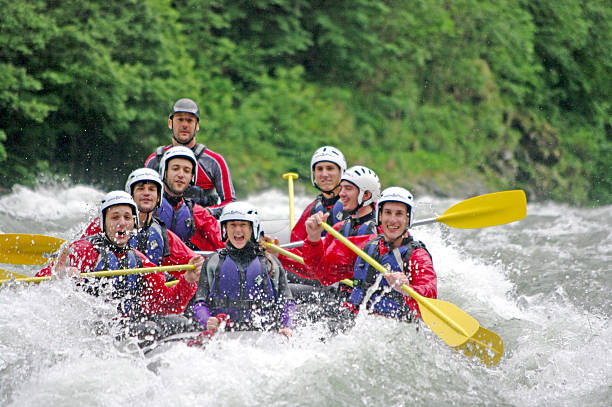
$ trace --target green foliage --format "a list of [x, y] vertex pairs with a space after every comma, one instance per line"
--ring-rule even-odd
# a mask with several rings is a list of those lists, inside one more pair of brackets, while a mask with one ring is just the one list
[[88, 0], [10, 2], [0, 0], [0, 81], [4, 84], [0, 92], [0, 187], [34, 182], [40, 174], [68, 174], [76, 181], [119, 187], [127, 173], [139, 165], [156, 146], [168, 143], [167, 116], [173, 101], [188, 96], [199, 102], [202, 116], [198, 139], [227, 158], [239, 193], [286, 183], [279, 174], [296, 170], [308, 186], [310, 154], [323, 143], [341, 147], [351, 164], [363, 164], [376, 169], [385, 185], [397, 184], [437, 193], [471, 193], [486, 188], [524, 188], [532, 199], [556, 199], [574, 203], [612, 204], [611, 128], [612, 5], [602, 0], [521, 1], [437, 0], [427, 1], [381, 0], [185, 0], [109, 0], [101, 3]]

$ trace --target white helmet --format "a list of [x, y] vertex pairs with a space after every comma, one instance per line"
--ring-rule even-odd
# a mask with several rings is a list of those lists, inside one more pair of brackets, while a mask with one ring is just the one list
[[[370, 204], [374, 204], [379, 198], [381, 185], [378, 177], [375, 172], [368, 168], [363, 166], [353, 166], [344, 172], [341, 180], [347, 181], [355, 185], [359, 190], [359, 194], [357, 199], [358, 207], [366, 206]], [[366, 191], [371, 191], [371, 197], [365, 201], [362, 200]]]
[[251, 223], [253, 236], [252, 237], [255, 242], [259, 242], [259, 237], [262, 232], [259, 219], [258, 210], [251, 204], [244, 202], [231, 202], [225, 206], [219, 219], [222, 237], [223, 242], [227, 239], [227, 234], [225, 230], [225, 223], [228, 221], [247, 221]]
[[197, 180], [197, 171], [198, 167], [196, 157], [191, 149], [183, 146], [173, 146], [165, 152], [161, 160], [159, 169], [162, 182], [164, 181], [168, 163], [171, 159], [178, 158], [184, 158], [190, 160], [193, 164], [193, 169], [192, 180], [190, 181], [191, 185], [195, 185]]
[[413, 195], [407, 189], [400, 187], [389, 187], [382, 191], [381, 196], [377, 203], [376, 219], [376, 223], [379, 224], [380, 218], [380, 213], [382, 209], [383, 204], [387, 202], [399, 202], [407, 205], [407, 213], [409, 220], [408, 227], [412, 226], [413, 220], [413, 212], [414, 204]]
[[310, 169], [311, 171], [311, 181], [313, 186], [317, 187], [315, 181], [314, 172], [314, 168], [317, 163], [325, 161], [334, 163], [340, 168], [341, 176], [347, 168], [347, 163], [345, 158], [342, 152], [336, 148], [332, 146], [323, 146], [316, 150], [313, 155], [311, 159]]
[[132, 208], [132, 212], [135, 218], [135, 228], [138, 228], [138, 223], [139, 215], [137, 206], [130, 194], [129, 194], [124, 191], [115, 190], [117, 191], [112, 191], [106, 194], [101, 201], [101, 205], [99, 211], [99, 219], [101, 231], [105, 233], [105, 213], [107, 209], [113, 206], [120, 205], [128, 205]]
[[163, 192], [163, 185], [158, 172], [150, 168], [139, 168], [130, 173], [127, 179], [125, 186], [125, 190], [128, 194], [133, 195], [133, 188], [137, 183], [142, 182], [152, 182], [157, 186], [158, 190], [158, 196], [157, 205], [160, 204]]

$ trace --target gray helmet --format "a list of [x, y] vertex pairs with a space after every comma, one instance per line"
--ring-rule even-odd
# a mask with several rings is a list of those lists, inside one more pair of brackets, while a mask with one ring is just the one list
[[199, 123], [200, 116], [200, 112], [198, 107], [196, 103], [192, 100], [188, 98], [182, 98], [177, 101], [174, 105], [171, 113], [168, 117], [172, 120], [175, 113], [182, 112], [193, 114], [197, 119]]

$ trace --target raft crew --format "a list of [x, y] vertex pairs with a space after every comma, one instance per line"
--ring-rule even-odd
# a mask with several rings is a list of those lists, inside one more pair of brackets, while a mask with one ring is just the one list
[[[56, 273], [74, 275], [95, 271], [150, 267], [156, 267], [145, 255], [131, 246], [129, 242], [138, 226], [138, 208], [130, 195], [123, 191], [112, 191], [105, 195], [101, 202], [99, 213], [100, 233], [77, 240], [69, 245], [68, 253], [64, 252], [54, 267], [49, 266], [39, 272], [37, 276], [51, 275], [53, 267]], [[143, 316], [159, 314], [164, 315], [182, 313], [196, 290], [202, 264], [204, 259], [197, 255], [190, 258], [188, 263], [194, 265], [195, 269], [186, 271], [179, 278], [177, 284], [172, 287], [166, 287], [164, 273], [133, 274], [101, 279], [86, 279], [84, 285], [89, 292], [97, 295], [107, 291], [111, 298], [119, 301], [118, 309], [123, 315], [137, 319]]]
[[[178, 236], [168, 229], [157, 215], [157, 209], [160, 205], [163, 192], [163, 185], [157, 171], [147, 168], [139, 168], [130, 173], [125, 184], [125, 191], [131, 195], [137, 205], [139, 214], [139, 225], [138, 232], [130, 238], [130, 245], [146, 255], [155, 265], [172, 265], [185, 264], [196, 254]], [[100, 232], [99, 220], [97, 217], [87, 228], [82, 237], [90, 236]], [[181, 275], [182, 271], [170, 271], [171, 275], [176, 278]]]
[[339, 200], [340, 182], [342, 176], [347, 167], [346, 159], [340, 150], [332, 146], [323, 146], [316, 150], [312, 156], [310, 166], [311, 182], [314, 187], [321, 191], [321, 192], [305, 209], [291, 231], [290, 242], [305, 240], [307, 236], [305, 225], [307, 218], [317, 212], [331, 213], [327, 220], [328, 224], [332, 225], [339, 221], [343, 220], [345, 216], [342, 210], [342, 204]]
[[276, 330], [281, 334], [292, 336], [293, 316], [295, 306], [291, 292], [288, 287], [286, 272], [276, 257], [267, 254], [260, 245], [263, 233], [260, 223], [257, 209], [248, 203], [234, 202], [226, 205], [220, 218], [221, 228], [226, 247], [209, 257], [205, 261], [195, 297], [193, 309], [194, 318], [207, 330], [213, 333], [218, 329], [223, 320], [226, 324], [226, 330]]
[[196, 183], [189, 186], [184, 195], [203, 207], [207, 207], [214, 216], [218, 218], [223, 207], [229, 203], [236, 200], [235, 193], [228, 165], [221, 154], [216, 153], [202, 144], [196, 142], [196, 135], [199, 129], [200, 112], [196, 103], [192, 99], [184, 98], [178, 100], [174, 105], [168, 120], [168, 126], [172, 135], [172, 144], [158, 147], [156, 151], [149, 156], [145, 163], [146, 167], [159, 170], [162, 158], [165, 152], [173, 146], [184, 146], [193, 152], [197, 162]]
[[365, 252], [391, 271], [383, 276], [367, 263], [331, 236], [321, 239], [321, 223], [325, 221], [328, 214], [317, 213], [311, 216], [306, 223], [308, 237], [303, 246], [304, 261], [309, 272], [327, 286], [343, 279], [351, 279], [354, 286], [346, 306], [356, 312], [362, 304], [375, 313], [396, 318], [411, 319], [414, 314], [420, 316], [417, 303], [401, 290], [401, 284], [407, 284], [424, 297], [437, 298], [437, 278], [433, 267], [432, 258], [422, 242], [414, 240], [408, 231], [414, 217], [412, 193], [402, 187], [391, 187], [384, 190], [377, 204], [376, 222], [382, 233], [374, 237], [359, 236], [351, 238], [354, 243], [363, 247]]
[[167, 150], [161, 160], [160, 167], [160, 174], [165, 189], [157, 215], [171, 231], [175, 233], [186, 245], [195, 250], [213, 251], [225, 246], [221, 240], [218, 221], [209, 211], [184, 196], [185, 191], [189, 185], [196, 185], [198, 175], [194, 171], [197, 167], [197, 161], [191, 149], [183, 146], [176, 146]]

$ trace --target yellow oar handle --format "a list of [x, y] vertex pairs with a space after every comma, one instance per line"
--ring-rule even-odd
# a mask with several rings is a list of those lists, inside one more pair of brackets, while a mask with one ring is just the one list
[[[269, 242], [266, 242], [266, 246], [272, 250], [296, 261], [300, 263], [300, 264], [304, 264], [304, 262], [303, 258], [293, 253], [286, 250], [279, 246]], [[346, 279], [339, 281], [342, 283], [351, 287], [353, 287], [353, 281], [348, 279]], [[302, 243], [304, 242], [299, 242]]]
[[[111, 270], [83, 273], [78, 274], [81, 277], [108, 277], [132, 274], [140, 274], [156, 272], [174, 271], [185, 270], [190, 270], [195, 268], [195, 266], [190, 264], [186, 264], [184, 265], [161, 266], [151, 267], [137, 268], [117, 270]], [[45, 276], [41, 277], [31, 277], [14, 279], [14, 281], [28, 282], [39, 282], [51, 279], [53, 276]], [[13, 281], [12, 279], [7, 279], [3, 280], [0, 280], [0, 284], [9, 281]]]
[[282, 175], [284, 179], [288, 179], [289, 206], [290, 204], [290, 227], [292, 230], [295, 224], [294, 217], [294, 193], [293, 180], [299, 177], [298, 173], [290, 172]]
[[[389, 273], [387, 269], [386, 269], [378, 262], [333, 228], [323, 221], [322, 225], [325, 230], [348, 247], [376, 269], [378, 271], [383, 274]], [[451, 326], [466, 336], [471, 336], [461, 326], [457, 324], [443, 312], [433, 305], [425, 300], [425, 298], [419, 294], [411, 287], [405, 284], [400, 287], [421, 305], [426, 307], [437, 316]]]

